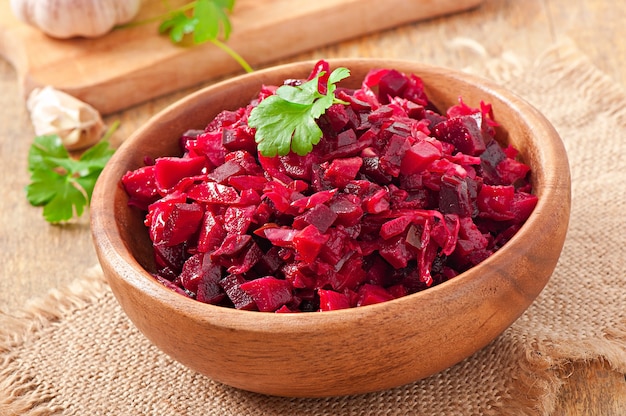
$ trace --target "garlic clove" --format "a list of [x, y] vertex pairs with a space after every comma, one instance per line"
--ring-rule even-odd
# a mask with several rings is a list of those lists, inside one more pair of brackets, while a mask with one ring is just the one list
[[57, 134], [61, 139], [65, 147], [70, 151], [83, 149], [92, 145], [99, 141], [104, 133], [105, 125], [98, 111], [91, 106], [62, 91], [57, 90], [50, 86], [39, 89], [34, 89], [30, 94], [26, 103], [36, 135]]
[[11, 7], [15, 16], [22, 21], [37, 28], [49, 36], [62, 39], [80, 36], [88, 38], [95, 38], [104, 35], [109, 32], [117, 25], [127, 23], [136, 17], [141, 7], [141, 0], [10, 0]]

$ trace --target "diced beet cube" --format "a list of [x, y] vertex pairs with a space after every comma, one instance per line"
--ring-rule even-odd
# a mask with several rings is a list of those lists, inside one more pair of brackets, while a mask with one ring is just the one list
[[480, 212], [479, 216], [483, 218], [490, 218], [497, 221], [503, 221], [513, 219], [515, 215], [512, 211], [512, 205], [514, 200], [515, 190], [513, 186], [500, 186], [483, 184], [478, 194], [477, 205]]
[[538, 196], [524, 192], [519, 192], [514, 195], [512, 206], [511, 205], [511, 210], [514, 215], [514, 221], [518, 224], [524, 223], [528, 218], [534, 209], [538, 201]]
[[471, 195], [472, 190], [470, 188], [467, 181], [455, 175], [450, 175], [444, 174], [441, 178], [441, 187], [439, 195], [439, 210], [445, 214], [457, 214], [461, 216], [472, 216], [474, 210]]
[[261, 197], [260, 192], [252, 189], [245, 189], [241, 191], [239, 200], [233, 204], [237, 204], [242, 207], [249, 206], [253, 206], [256, 212], [256, 208], [261, 202]]
[[458, 215], [452, 214], [446, 214], [443, 221], [436, 221], [430, 227], [430, 239], [436, 242], [441, 249], [442, 254], [449, 255], [454, 251], [457, 241], [460, 224]]
[[187, 259], [184, 264], [181, 273], [179, 277], [183, 287], [188, 290], [195, 293], [197, 290], [198, 284], [202, 277], [203, 272], [202, 265], [204, 254], [196, 254]]
[[338, 194], [330, 201], [329, 208], [337, 215], [336, 224], [340, 224], [344, 226], [349, 227], [358, 223], [363, 215], [363, 211], [360, 205], [360, 201], [355, 195], [342, 194]]
[[[342, 291], [346, 289], [354, 290], [360, 286], [366, 279], [367, 275], [363, 267], [363, 259], [359, 252], [348, 252], [334, 268], [337, 272], [332, 275], [331, 285], [335, 290]], [[339, 264], [342, 266], [338, 269]]]
[[352, 145], [356, 142], [357, 142], [357, 136], [356, 132], [352, 129], [348, 129], [348, 130], [342, 132], [337, 135], [337, 145], [338, 147], [342, 147]]
[[329, 122], [332, 129], [337, 132], [341, 131], [348, 123], [350, 121], [350, 117], [345, 108], [350, 108], [342, 104], [332, 104], [327, 110], [325, 114]]
[[245, 123], [236, 127], [224, 127], [222, 130], [222, 143], [223, 147], [230, 151], [243, 150], [250, 152], [256, 152], [256, 144], [253, 131]]
[[321, 233], [325, 233], [328, 229], [333, 224], [337, 217], [337, 214], [330, 209], [326, 204], [319, 204], [310, 209], [306, 210], [303, 214], [294, 218], [293, 227], [299, 229], [303, 228], [310, 224], [315, 226]]
[[224, 293], [219, 285], [222, 275], [222, 271], [221, 267], [210, 260], [210, 256], [202, 254], [196, 254], [188, 259], [183, 267], [180, 277], [182, 286], [189, 291], [196, 294], [196, 299], [205, 303], [217, 304], [223, 299]]
[[412, 130], [411, 126], [413, 123], [413, 121], [398, 117], [395, 121], [383, 123], [383, 125], [379, 136], [385, 139], [389, 143], [393, 137], [393, 134], [404, 138], [408, 138], [412, 134]]
[[313, 225], [308, 225], [308, 226], [296, 233], [293, 238], [293, 245], [300, 258], [307, 263], [313, 263], [317, 257], [322, 247], [328, 240], [329, 236], [322, 233]]
[[217, 217], [212, 211], [206, 211], [200, 229], [197, 248], [199, 252], [207, 252], [214, 249], [220, 245], [221, 245], [226, 235], [226, 232], [222, 225], [222, 219]]
[[254, 222], [257, 224], [265, 224], [270, 222], [274, 215], [274, 210], [269, 200], [262, 200], [258, 205], [254, 214]]
[[[251, 243], [252, 237], [249, 235], [228, 234], [225, 238], [222, 243], [211, 255], [212, 259], [218, 262], [218, 258], [222, 257], [226, 260], [230, 260], [235, 257], [242, 253], [245, 248]], [[224, 264], [223, 260], [220, 264]]]
[[196, 234], [202, 221], [204, 210], [199, 204], [193, 203], [189, 204], [185, 203], [161, 204], [156, 203], [152, 205], [154, 211], [152, 215], [158, 218], [158, 221], [153, 221], [150, 227], [150, 236], [154, 244], [164, 244], [170, 246], [177, 245], [186, 241], [193, 235]]
[[434, 127], [434, 133], [439, 140], [453, 144], [457, 150], [465, 154], [477, 156], [481, 154], [486, 148], [486, 142], [482, 130], [482, 117], [479, 113], [470, 115], [454, 117], [440, 123]]
[[331, 227], [327, 232], [329, 238], [325, 245], [322, 248], [319, 255], [320, 259], [329, 264], [336, 265], [340, 262], [346, 253], [356, 250], [360, 245], [350, 238], [344, 227]]
[[362, 205], [363, 209], [366, 213], [373, 214], [378, 214], [384, 212], [388, 210], [390, 206], [389, 199], [389, 194], [387, 190], [381, 188], [370, 196], [362, 198]]
[[222, 301], [226, 295], [220, 284], [220, 280], [222, 280], [222, 268], [211, 261], [210, 256], [202, 255], [201, 276], [197, 283], [196, 295], [196, 299], [201, 302], [216, 305]]
[[220, 281], [220, 285], [236, 309], [245, 310], [256, 310], [257, 306], [251, 296], [240, 287], [247, 282], [243, 276], [230, 274], [225, 277]]
[[491, 140], [486, 146], [485, 151], [480, 154], [482, 173], [484, 182], [493, 185], [500, 185], [501, 181], [497, 169], [499, 163], [507, 157], [504, 151], [496, 140]]
[[471, 218], [463, 217], [459, 219], [459, 234], [455, 252], [454, 254], [458, 257], [465, 259], [474, 251], [484, 250], [488, 245], [488, 240], [481, 232]]
[[218, 281], [214, 281], [209, 279], [204, 279], [199, 282], [196, 294], [196, 300], [205, 303], [216, 305], [220, 303], [227, 296], [223, 289], [220, 285]]
[[414, 74], [411, 74], [407, 77], [409, 82], [404, 91], [402, 95], [406, 99], [416, 103], [422, 106], [427, 106], [429, 103], [428, 98], [424, 90], [424, 86], [423, 82], [421, 78]]
[[293, 247], [294, 241], [293, 243], [294, 237], [298, 234], [298, 230], [286, 227], [269, 227], [263, 229], [261, 235], [268, 239], [273, 245], [281, 247]]
[[302, 198], [296, 200], [291, 203], [292, 206], [298, 208], [301, 212], [305, 209], [309, 209], [319, 205], [324, 204], [330, 200], [335, 194], [337, 190], [333, 189], [329, 190], [319, 191], [314, 193], [308, 197]]
[[405, 75], [396, 70], [390, 70], [380, 78], [379, 85], [379, 98], [382, 103], [388, 103], [390, 97], [402, 96], [403, 93], [408, 84], [408, 80]]
[[185, 249], [185, 245], [181, 244], [174, 246], [169, 246], [163, 243], [158, 243], [154, 245], [155, 262], [158, 268], [163, 269], [168, 268], [178, 275], [181, 271], [186, 258]]
[[244, 291], [253, 299], [260, 312], [271, 312], [275, 311], [292, 300], [292, 287], [289, 281], [275, 278], [271, 276], [267, 276], [242, 283], [240, 287]]
[[243, 115], [244, 109], [239, 109], [235, 111], [224, 110], [217, 114], [214, 119], [209, 122], [205, 129], [206, 132], [210, 132], [221, 131], [221, 129], [227, 126], [231, 126], [239, 121]]
[[415, 253], [407, 244], [403, 236], [398, 236], [382, 241], [379, 251], [380, 255], [395, 268], [399, 269], [407, 267], [409, 261], [415, 258]]
[[316, 279], [304, 273], [303, 271], [296, 262], [290, 262], [292, 263], [287, 263], [281, 266], [281, 271], [287, 281], [291, 283], [292, 287], [299, 289], [298, 293], [302, 294], [302, 289], [314, 289], [316, 285]]
[[136, 206], [143, 210], [147, 210], [149, 205], [155, 202], [160, 196], [154, 175], [155, 173], [155, 169], [154, 165], [140, 167], [136, 170], [127, 172], [122, 178], [122, 183], [126, 191], [129, 195], [129, 204]]
[[233, 274], [244, 274], [251, 270], [263, 256], [263, 253], [259, 246], [253, 240], [250, 244], [246, 245], [243, 249], [243, 254], [239, 254], [236, 259], [231, 259], [232, 263], [227, 269], [227, 272]]
[[318, 289], [317, 293], [318, 292], [320, 300], [320, 311], [326, 311], [337, 310], [350, 308], [350, 300], [349, 296], [344, 293], [340, 293], [333, 290]]
[[154, 278], [160, 283], [169, 289], [173, 291], [186, 297], [191, 297], [189, 293], [172, 282], [158, 275], [154, 275]]
[[388, 292], [382, 287], [369, 284], [364, 284], [358, 292], [359, 295], [358, 306], [362, 306], [375, 304], [380, 303], [391, 300], [395, 297]]
[[201, 174], [207, 165], [204, 157], [185, 158], [173, 157], [163, 157], [156, 159], [154, 172], [156, 184], [163, 193], [174, 187], [178, 182], [184, 178]]
[[225, 211], [223, 219], [225, 231], [229, 234], [245, 234], [247, 231], [252, 221], [254, 212], [256, 211], [256, 207], [252, 205], [243, 207], [237, 206], [229, 206]]
[[230, 205], [238, 202], [239, 196], [235, 188], [213, 182], [203, 182], [192, 187], [188, 192], [188, 197], [194, 200], [211, 204], [215, 204]]
[[334, 159], [330, 164], [323, 177], [330, 182], [334, 186], [340, 188], [345, 187], [350, 181], [355, 179], [361, 167], [363, 162], [360, 157], [351, 157], [353, 158]]
[[372, 123], [380, 125], [380, 124], [391, 119], [393, 115], [394, 111], [392, 107], [387, 105], [382, 105], [367, 115], [367, 120]]
[[224, 163], [224, 158], [228, 150], [224, 148], [222, 144], [222, 133], [218, 131], [216, 132], [206, 132], [197, 136], [196, 140], [192, 142], [188, 142], [188, 146], [194, 146], [189, 149], [198, 154], [202, 154], [211, 162], [212, 166], [218, 166]]
[[263, 176], [245, 175], [238, 175], [236, 176], [230, 176], [228, 179], [228, 185], [233, 187], [240, 191], [250, 189], [262, 191], [264, 187], [267, 183], [267, 179]]
[[367, 257], [366, 264], [363, 266], [366, 270], [366, 281], [373, 285], [384, 286], [388, 285], [388, 278], [392, 273], [393, 270], [389, 263], [383, 259], [380, 255], [376, 254]]
[[302, 194], [292, 189], [279, 180], [273, 179], [267, 183], [262, 197], [270, 199], [276, 208], [277, 211], [282, 214], [291, 213], [292, 209], [291, 206], [292, 202], [305, 197]]
[[442, 149], [433, 142], [432, 141], [420, 140], [409, 148], [405, 153], [401, 165], [400, 170], [403, 175], [409, 175], [424, 170], [434, 161], [438, 159], [442, 156]]
[[283, 258], [279, 255], [280, 248], [276, 246], [272, 246], [264, 253], [254, 267], [255, 271], [261, 275], [274, 275], [284, 263]]
[[386, 240], [390, 238], [404, 233], [407, 228], [415, 218], [411, 215], [402, 215], [402, 216], [392, 219], [386, 222], [381, 226], [380, 233], [381, 237]]
[[231, 176], [241, 175], [244, 171], [243, 167], [235, 161], [230, 160], [219, 166], [207, 175], [208, 178], [218, 183], [225, 184]]
[[406, 153], [411, 147], [409, 139], [405, 137], [395, 134], [393, 134], [390, 138], [384, 154], [380, 159], [380, 165], [383, 172], [393, 177], [399, 176], [401, 169], [402, 162]]
[[[241, 166], [246, 174], [250, 175], [263, 176], [264, 172], [262, 168], [257, 160], [250, 152], [242, 150], [238, 150], [231, 152], [227, 153], [224, 158], [224, 163], [231, 162], [235, 162]], [[251, 153], [256, 154], [256, 151]]]
[[510, 158], [506, 158], [501, 161], [496, 167], [497, 174], [503, 184], [513, 184], [517, 181], [525, 178], [530, 169], [530, 167], [521, 162], [515, 160]]

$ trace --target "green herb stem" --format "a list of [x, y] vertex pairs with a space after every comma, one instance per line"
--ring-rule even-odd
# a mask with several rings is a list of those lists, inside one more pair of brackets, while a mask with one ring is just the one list
[[252, 67], [247, 63], [248, 62], [235, 51], [223, 42], [222, 42], [217, 39], [209, 39], [213, 44], [218, 47], [224, 51], [230, 56], [248, 73], [250, 73], [254, 71]]

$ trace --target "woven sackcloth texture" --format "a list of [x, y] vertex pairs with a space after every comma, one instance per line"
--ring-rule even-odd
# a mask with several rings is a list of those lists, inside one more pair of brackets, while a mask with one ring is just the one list
[[573, 187], [573, 202], [570, 229], [558, 267], [544, 291], [522, 317], [487, 347], [450, 369], [421, 381], [386, 391], [364, 395], [323, 399], [294, 399], [263, 396], [224, 386], [182, 367], [151, 345], [132, 325], [117, 304], [97, 266], [68, 287], [31, 302], [21, 311], [0, 314], [0, 415], [308, 415], [409, 415], [550, 414], [554, 409], [557, 394], [567, 372], [567, 365], [574, 361], [603, 359], [620, 372], [626, 372], [626, 283], [622, 228], [626, 201], [626, 91], [619, 89], [569, 43], [555, 46], [531, 63], [510, 62], [508, 68], [482, 68], [482, 73], [494, 77], [530, 101], [546, 115], [560, 132], [569, 154]]

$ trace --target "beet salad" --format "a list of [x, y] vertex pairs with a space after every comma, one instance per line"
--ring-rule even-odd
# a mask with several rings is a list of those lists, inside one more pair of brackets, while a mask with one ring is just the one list
[[325, 311], [369, 305], [412, 294], [447, 281], [486, 259], [508, 241], [527, 219], [537, 203], [529, 178], [529, 167], [517, 159], [517, 150], [495, 140], [497, 125], [490, 105], [481, 102], [476, 109], [460, 101], [448, 109], [437, 108], [429, 101], [420, 76], [389, 69], [372, 70], [357, 89], [342, 88], [340, 81], [350, 75], [348, 68], [331, 69], [326, 61], [317, 63], [308, 79], [289, 79], [281, 86], [260, 85], [258, 96], [245, 107], [225, 110], [209, 121], [204, 131], [189, 130], [180, 138], [181, 156], [168, 156], [146, 161], [146, 165], [128, 173], [121, 179], [131, 205], [145, 212], [145, 223], [153, 244], [155, 263], [154, 277], [167, 287], [200, 302], [246, 310], [285, 313]]

